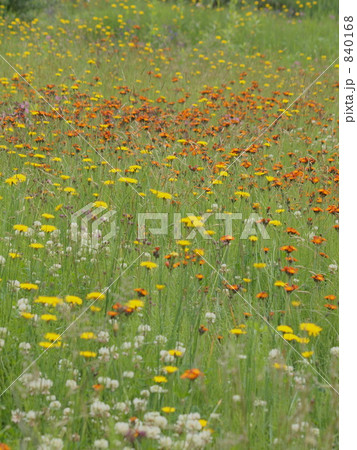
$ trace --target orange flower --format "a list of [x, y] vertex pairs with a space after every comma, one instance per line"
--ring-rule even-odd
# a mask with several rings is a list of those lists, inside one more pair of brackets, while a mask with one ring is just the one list
[[259, 293], [255, 296], [260, 299], [264, 299], [268, 298], [269, 294], [267, 292], [263, 291]]
[[297, 273], [299, 269], [289, 266], [286, 266], [280, 270], [286, 273], [290, 276], [291, 275], [293, 275]]
[[287, 293], [290, 293], [299, 288], [298, 287], [298, 286], [294, 284], [290, 286], [290, 285], [287, 284], [284, 288]]
[[317, 274], [311, 277], [312, 278], [313, 278], [315, 282], [317, 282], [324, 281], [325, 279], [323, 275], [321, 274]]
[[181, 379], [185, 379], [194, 380], [200, 376], [203, 376], [203, 373], [198, 369], [196, 368], [192, 368], [194, 369], [189, 369], [184, 372], [180, 377]]
[[11, 450], [11, 446], [10, 448], [7, 444], [3, 443], [0, 443], [0, 450]]
[[295, 235], [299, 236], [301, 234], [295, 229], [290, 227], [289, 226], [286, 230], [287, 233], [291, 235]]
[[294, 246], [290, 245], [285, 245], [280, 248], [281, 251], [285, 251], [287, 253], [292, 253], [293, 251], [297, 251], [297, 250]]
[[326, 239], [320, 236], [314, 236], [312, 240], [310, 241], [313, 243], [317, 245], [319, 245], [323, 243], [323, 242], [327, 240]]
[[234, 241], [234, 237], [229, 235], [228, 235], [221, 237], [220, 240], [221, 241], [227, 244], [229, 244], [233, 239]]
[[326, 304], [323, 306], [330, 310], [335, 310], [339, 307], [336, 305], [330, 304]]
[[148, 293], [149, 292], [144, 289], [140, 288], [135, 288], [134, 291], [138, 293], [140, 297], [143, 297], [147, 295]]

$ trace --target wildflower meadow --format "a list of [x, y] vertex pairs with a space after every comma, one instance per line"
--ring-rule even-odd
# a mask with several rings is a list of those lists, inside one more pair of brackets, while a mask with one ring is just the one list
[[294, 1], [85, 0], [0, 1], [0, 449], [81, 450], [116, 449], [338, 449], [338, 43], [338, 0]]

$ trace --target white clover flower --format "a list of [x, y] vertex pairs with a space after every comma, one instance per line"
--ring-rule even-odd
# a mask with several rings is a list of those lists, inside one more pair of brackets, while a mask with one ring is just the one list
[[130, 371], [124, 371], [122, 376], [124, 377], [122, 378], [128, 378], [132, 379], [134, 376], [135, 375], [134, 372]]
[[110, 406], [107, 404], [98, 400], [96, 400], [91, 404], [90, 409], [90, 415], [93, 417], [100, 417], [104, 418], [110, 416]]
[[216, 319], [216, 314], [212, 312], [207, 312], [205, 315], [205, 317], [208, 323], [213, 323], [211, 324], [215, 323]]
[[157, 335], [154, 340], [154, 344], [162, 345], [166, 344], [168, 339], [166, 339], [168, 338], [162, 335]]
[[105, 331], [100, 331], [97, 336], [97, 341], [101, 343], [105, 343], [109, 342], [109, 337], [110, 339], [109, 333]]
[[152, 425], [158, 427], [162, 429], [166, 427], [168, 423], [167, 419], [165, 417], [161, 416], [159, 412], [153, 411], [149, 412], [144, 415], [144, 421], [145, 425]]
[[109, 442], [105, 439], [98, 439], [94, 441], [94, 445], [93, 443], [95, 449], [105, 449], [109, 448]]
[[146, 325], [142, 324], [144, 325], [139, 325], [138, 329], [138, 333], [143, 334], [147, 333], [151, 331], [151, 329], [150, 325]]
[[140, 434], [144, 434], [147, 439], [150, 439], [157, 440], [160, 438], [161, 432], [160, 428], [155, 426], [139, 425], [139, 426], [137, 429], [137, 430]]
[[134, 398], [133, 403], [134, 409], [137, 411], [145, 411], [147, 406], [148, 401], [146, 399], [138, 398]]
[[24, 354], [28, 354], [31, 348], [31, 344], [29, 343], [23, 342], [19, 344], [19, 350]]
[[57, 410], [61, 408], [61, 404], [58, 400], [54, 400], [56, 401], [52, 401], [49, 405], [49, 408], [52, 409]]
[[71, 391], [75, 391], [78, 387], [77, 382], [74, 380], [70, 380], [70, 379], [66, 381], [65, 386], [71, 390]]
[[126, 435], [128, 432], [130, 428], [128, 423], [122, 422], [117, 422], [114, 427], [115, 432], [122, 435]]
[[161, 436], [159, 439], [159, 443], [160, 449], [165, 450], [169, 450], [173, 448], [173, 443], [172, 439], [168, 436]]

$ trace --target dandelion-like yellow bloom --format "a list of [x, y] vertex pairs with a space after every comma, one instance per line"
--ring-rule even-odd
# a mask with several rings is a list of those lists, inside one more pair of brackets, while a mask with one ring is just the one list
[[39, 249], [44, 248], [44, 245], [40, 243], [32, 243], [28, 246], [35, 249]]
[[163, 407], [160, 409], [165, 413], [172, 413], [176, 411], [176, 408], [167, 406]]
[[51, 225], [42, 225], [41, 227], [41, 231], [43, 231], [47, 233], [50, 233], [58, 229], [55, 226]]
[[106, 296], [105, 295], [104, 293], [98, 292], [92, 292], [87, 294], [86, 299], [89, 300], [95, 299], [96, 300], [104, 300]]
[[27, 225], [17, 224], [13, 226], [13, 229], [16, 231], [23, 232], [27, 232], [29, 228]]
[[38, 303], [47, 304], [51, 306], [56, 307], [58, 303], [59, 304], [63, 303], [63, 300], [60, 298], [53, 296], [40, 296], [35, 299], [35, 303]]
[[145, 267], [149, 270], [153, 269], [158, 267], [159, 266], [155, 263], [151, 261], [145, 261], [140, 263], [140, 266]]
[[36, 284], [30, 283], [20, 283], [20, 288], [24, 289], [25, 290], [38, 290], [39, 288]]
[[136, 309], [144, 307], [144, 302], [142, 300], [136, 299], [131, 299], [133, 300], [129, 300], [126, 304], [126, 306], [132, 309]]
[[175, 373], [178, 369], [178, 367], [174, 366], [166, 366], [162, 369], [168, 374], [170, 374]]
[[280, 325], [277, 327], [277, 331], [280, 331], [284, 333], [291, 333], [291, 334], [293, 333], [293, 329], [289, 326], [285, 325]]
[[49, 314], [45, 314], [41, 315], [40, 319], [44, 321], [57, 321], [57, 317], [55, 315]]
[[86, 358], [95, 358], [97, 355], [97, 353], [89, 351], [80, 351], [80, 355], [85, 357]]
[[153, 378], [154, 382], [159, 383], [167, 383], [168, 381], [166, 377], [164, 376], [156, 376]]
[[312, 323], [301, 323], [300, 325], [300, 329], [308, 332], [309, 336], [313, 336], [315, 337], [319, 335], [322, 330], [322, 328]]
[[85, 332], [80, 335], [81, 340], [82, 339], [87, 339], [85, 340], [94, 339], [96, 338], [96, 335], [92, 332]]

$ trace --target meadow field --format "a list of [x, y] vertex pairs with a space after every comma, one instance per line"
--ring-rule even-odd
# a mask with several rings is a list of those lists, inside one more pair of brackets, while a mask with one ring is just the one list
[[54, 0], [43, 2], [2, 1], [0, 13], [0, 449], [82, 450], [115, 449], [338, 449], [338, 2], [329, 0], [204, 2], [147, 0]]

